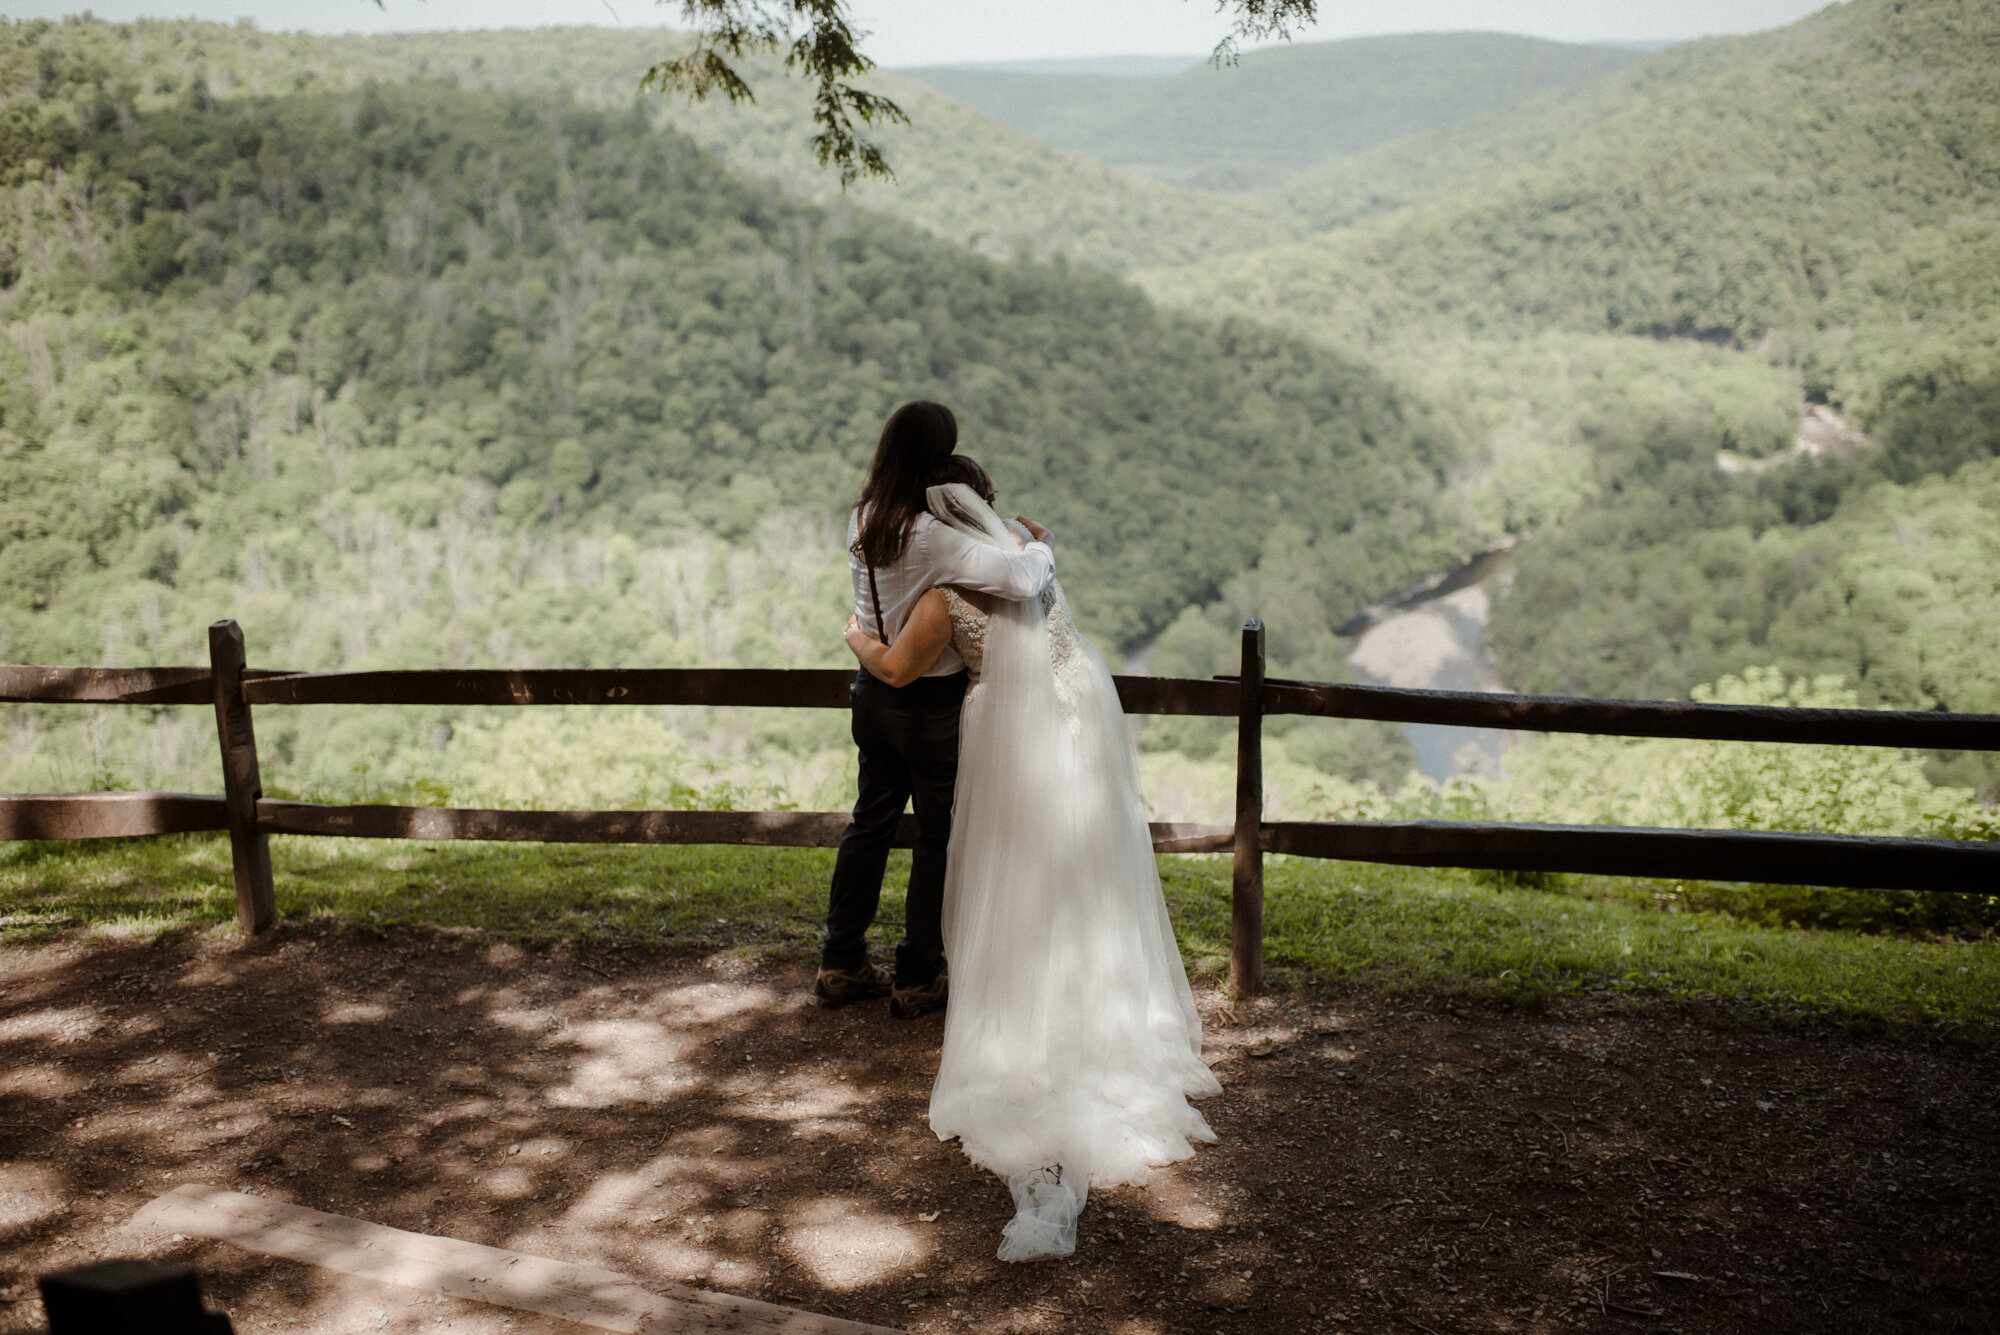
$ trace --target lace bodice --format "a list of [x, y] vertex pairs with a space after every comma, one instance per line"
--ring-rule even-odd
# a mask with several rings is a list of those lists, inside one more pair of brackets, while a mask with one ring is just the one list
[[[1056, 679], [1058, 694], [1066, 712], [1073, 712], [1076, 690], [1073, 676], [1080, 640], [1059, 583], [1051, 580], [1039, 597], [1045, 613], [1052, 665]], [[952, 626], [952, 646], [966, 663], [974, 687], [979, 683], [982, 674], [988, 615], [963, 594], [948, 586], [942, 589]]]

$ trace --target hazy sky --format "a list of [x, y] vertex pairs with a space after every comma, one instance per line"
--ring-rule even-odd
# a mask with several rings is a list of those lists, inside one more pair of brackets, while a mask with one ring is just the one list
[[[1212, 0], [853, 0], [859, 24], [875, 33], [865, 48], [883, 66], [1125, 54], [1202, 54], [1228, 29]], [[1786, 24], [1825, 6], [1811, 0], [1322, 0], [1320, 23], [1300, 35], [1306, 40], [1421, 31], [1489, 30], [1571, 41], [1684, 39], [1704, 35], [1750, 32]], [[266, 29], [326, 32], [541, 26], [555, 23], [650, 28], [674, 19], [680, 8], [634, 0], [385, 0], [382, 8], [368, 0], [95, 0], [91, 7], [100, 18], [197, 17], [227, 22], [246, 15]], [[0, 13], [12, 17], [54, 17], [80, 10], [81, 5], [53, 0], [0, 0]]]

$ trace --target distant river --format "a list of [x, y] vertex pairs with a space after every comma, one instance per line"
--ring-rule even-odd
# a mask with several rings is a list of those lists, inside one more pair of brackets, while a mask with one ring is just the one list
[[[1460, 569], [1427, 582], [1430, 587], [1373, 612], [1354, 630], [1347, 662], [1363, 682], [1397, 687], [1498, 693], [1504, 691], [1495, 663], [1482, 641], [1491, 605], [1488, 587], [1509, 577], [1504, 567], [1509, 549], [1484, 552]], [[1424, 774], [1437, 781], [1467, 773], [1496, 774], [1510, 734], [1502, 731], [1454, 726], [1411, 724], [1404, 729]]]

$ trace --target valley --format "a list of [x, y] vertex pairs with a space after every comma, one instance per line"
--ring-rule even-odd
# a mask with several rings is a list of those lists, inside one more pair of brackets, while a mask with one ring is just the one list
[[[879, 419], [901, 397], [946, 397], [1011, 505], [1058, 529], [1068, 590], [1104, 649], [1190, 676], [1228, 669], [1241, 616], [1267, 619], [1275, 674], [1413, 681], [1458, 654], [1472, 683], [1560, 693], [1669, 697], [1769, 666], [1791, 680], [1835, 678], [1863, 704], [2000, 711], [1995, 469], [2000, 113], [1988, 79], [2000, 25], [1979, 5], [1850, 2], [1781, 31], [1638, 53], [1476, 35], [1299, 45], [1221, 72], [896, 71], [878, 77], [914, 121], [881, 137], [898, 179], [842, 191], [808, 162], [802, 89], [757, 65], [755, 105], [695, 107], [631, 92], [658, 46], [591, 29], [321, 38], [194, 23], [11, 23], [0, 28], [0, 247], [1, 655], [19, 661], [193, 662], [207, 620], [236, 615], [261, 662], [298, 666], [688, 663], [837, 666], [843, 582], [826, 553]], [[842, 738], [818, 722], [724, 717], [522, 726], [440, 714], [393, 725], [329, 714], [278, 726], [274, 783], [304, 795], [445, 790], [498, 802], [842, 803]], [[8, 787], [205, 786], [198, 720], [124, 718], [91, 726], [16, 708], [0, 763]], [[1279, 738], [1287, 804], [1417, 801], [1407, 776], [1449, 777], [1457, 749], [1320, 720]], [[1484, 552], [1520, 543], [1506, 574], [1354, 639], [1364, 610]], [[1205, 793], [1216, 742], [1194, 721], [1150, 723], [1143, 759], [1183, 794]], [[1937, 793], [1993, 796], [1990, 760], [1928, 757]], [[1843, 455], [1792, 449], [1811, 414], [1839, 415], [1869, 442]], [[504, 758], [523, 743], [566, 759], [529, 784]], [[1162, 97], [1199, 109], [1200, 135], [1145, 111]]]
[[[2000, 14], [1991, 0], [1845, 0], [1778, 30], [1638, 50], [1466, 31], [1253, 49], [1236, 68], [1138, 57], [868, 72], [911, 117], [877, 136], [895, 178], [842, 183], [813, 160], [811, 90], [752, 52], [744, 104], [640, 94], [639, 74], [689, 41], [668, 29], [543, 28], [330, 37], [192, 20], [0, 20], [0, 664], [203, 665], [212, 621], [239, 623], [250, 669], [850, 668], [845, 521], [886, 415], [913, 397], [949, 402], [1005, 513], [1048, 524], [1067, 601], [1113, 671], [1202, 679], [1245, 671], [1245, 618], [1262, 618], [1268, 676], [1433, 689], [2000, 715]], [[1007, 884], [1052, 883], [1047, 951], [1005, 918], [1006, 969], [954, 935], [945, 1013], [817, 1005], [832, 848], [414, 837], [838, 828], [857, 791], [846, 709], [284, 705], [272, 682], [225, 729], [233, 796], [396, 807], [272, 833], [255, 934], [237, 916], [258, 848], [238, 830], [0, 843], [2, 1311], [44, 1325], [31, 1276], [135, 1250], [188, 1263], [241, 1329], [566, 1329], [583, 1289], [408, 1287], [132, 1223], [143, 1205], [197, 1181], [391, 1227], [619, 1273], [628, 1327], [686, 1283], [733, 1329], [753, 1298], [918, 1332], [1447, 1331], [1953, 1329], [1993, 1306], [1992, 1036], [2000, 1005], [2000, 893], [1918, 879], [2000, 850], [2000, 754], [1824, 745], [1824, 731], [1783, 743], [1478, 731], [1306, 715], [1126, 717], [1147, 819], [1261, 829], [1266, 855], [1159, 854], [1159, 883], [1065, 859], [1053, 830], [1113, 828], [1055, 739], [1023, 769], [1065, 812], [1009, 826]], [[1173, 989], [1088, 986], [1133, 938], [1076, 929], [1110, 893], [1172, 933], [1146, 971], [1191, 981], [1214, 1140], [1138, 1185], [1093, 1181], [1076, 1254], [1055, 1265], [990, 1264], [1007, 1186], [925, 1125], [945, 1025], [996, 1018], [981, 972], [1032, 984], [1037, 1027], [1100, 1008], [1162, 1033]], [[205, 704], [0, 704], [0, 793], [140, 794], [9, 807], [216, 812], [221, 793], [217, 693]], [[1622, 848], [1756, 846], [1758, 874], [1818, 876], [1863, 841], [1898, 890], [1548, 872], [1556, 839], [1491, 824], [1609, 826]], [[893, 851], [870, 933], [875, 960], [926, 911]], [[1159, 1102], [1124, 1057], [1110, 1103]], [[1082, 1176], [1068, 1149], [1018, 1193]], [[1716, 872], [1743, 864], [1564, 862]], [[1079, 1143], [1139, 1134], [1099, 1118]]]

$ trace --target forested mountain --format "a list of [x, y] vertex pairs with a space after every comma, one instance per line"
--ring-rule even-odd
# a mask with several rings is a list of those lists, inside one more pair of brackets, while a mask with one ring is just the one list
[[423, 81], [237, 96], [147, 65], [110, 24], [2, 28], [11, 85], [0, 212], [0, 453], [0, 652], [14, 661], [186, 661], [210, 618], [235, 613], [254, 626], [260, 661], [319, 667], [370, 662], [836, 662], [842, 587], [836, 526], [884, 416], [898, 400], [932, 394], [951, 401], [1011, 504], [1061, 535], [1064, 578], [1086, 624], [1114, 650], [1139, 642], [1256, 562], [1274, 530], [1305, 532], [1336, 558], [1320, 591], [1334, 617], [1450, 557], [1461, 538], [1432, 500], [1446, 489], [1456, 439], [1361, 365], [1283, 335], [1163, 313], [1118, 278], [1080, 265], [992, 261], [861, 209], [824, 210], [739, 174], [632, 105], [618, 112]]
[[1238, 192], [1278, 187], [1303, 170], [1418, 132], [1487, 115], [1554, 89], [1597, 79], [1639, 61], [1638, 53], [1489, 33], [1456, 33], [1308, 42], [1247, 52], [1233, 68], [1203, 66], [1153, 78], [1045, 74], [946, 67], [901, 71], [1023, 133], [1160, 181], [1209, 191]]
[[1562, 146], [1595, 133], [1599, 125], [1624, 111], [1651, 74], [1643, 68], [1557, 88], [1493, 114], [1468, 118], [1378, 143], [1296, 173], [1260, 197], [1276, 203], [1295, 223], [1310, 233], [1331, 232], [1416, 205], [1450, 198], [1542, 162]]
[[984, 71], [1012, 74], [1129, 77], [1165, 77], [1184, 72], [1206, 62], [1209, 56], [1205, 52], [1180, 55], [1119, 55], [1084, 57], [1063, 57], [985, 62], [980, 60], [930, 68]]
[[[1267, 617], [1277, 672], [1337, 675], [1349, 615], [1505, 534], [1530, 534], [1490, 630], [1512, 687], [1663, 696], [1756, 664], [1841, 675], [1866, 703], [2000, 710], [1987, 631], [2000, 620], [1993, 457], [2000, 411], [2000, 170], [1995, 11], [1955, 0], [1857, 0], [1775, 34], [1690, 44], [1596, 76], [1478, 115], [1445, 86], [1394, 113], [1428, 125], [1292, 181], [1292, 204], [1335, 233], [1300, 246], [1280, 209], [1141, 180], [1014, 132], [911, 81], [882, 80], [919, 121], [885, 141], [902, 180], [844, 196], [808, 162], [802, 90], [758, 74], [763, 103], [748, 110], [632, 98], [637, 70], [661, 51], [628, 33], [570, 30], [319, 39], [198, 23], [7, 23], [0, 39], [0, 659], [187, 661], [213, 615], [242, 616], [263, 663], [838, 663], [838, 520], [883, 414], [919, 393], [952, 401], [1011, 505], [1058, 528], [1065, 580], [1090, 630], [1163, 672], [1227, 671], [1241, 613]], [[378, 714], [320, 748], [274, 733], [280, 765], [323, 754], [379, 767], [428, 736], [465, 754], [480, 734], [467, 719], [388, 723]], [[1408, 756], [1380, 729], [1298, 738], [1294, 753], [1327, 772], [1392, 780]], [[707, 751], [806, 766], [821, 733], [795, 722], [726, 735]], [[1867, 431], [1869, 444], [1815, 456], [1792, 447], [1808, 401]], [[39, 775], [40, 723], [13, 732], [0, 767]], [[1195, 757], [1218, 740], [1193, 725], [1148, 734]], [[1104, 271], [1141, 262], [1150, 296]], [[1356, 138], [1398, 132], [1389, 105]]]
[[[1778, 338], [1815, 371], [1815, 389], [1853, 399], [1863, 383], [1881, 384], [1886, 360], [1903, 360], [1913, 323], [1940, 333], [1984, 319], [2000, 289], [2000, 106], [1991, 77], [2000, 60], [2000, 9], [1968, 0], [1855, 0], [1772, 34], [1691, 43], [1656, 56], [1625, 77], [1615, 114], [1603, 115], [1603, 95], [1533, 111], [1504, 134], [1474, 130], [1473, 144], [1551, 140], [1547, 152], [1518, 148], [1528, 163], [1482, 185], [1380, 223], [1164, 280], [1246, 311], [1279, 312], [1347, 342], [1390, 342], [1443, 329], [1490, 336], [1553, 329], [1705, 338], [1745, 345]], [[1816, 336], [1831, 327], [1855, 331], [1849, 346]]]
[[[810, 91], [766, 59], [751, 59], [744, 68], [758, 96], [751, 104], [690, 104], [685, 98], [636, 94], [638, 78], [652, 62], [675, 53], [685, 36], [668, 31], [577, 28], [319, 38], [197, 23], [145, 22], [79, 28], [64, 35], [66, 47], [144, 72], [141, 85], [189, 87], [198, 81], [218, 98], [349, 89], [369, 80], [398, 84], [415, 78], [537, 98], [566, 97], [585, 107], [624, 114], [637, 100], [657, 123], [673, 126], [741, 173], [777, 184], [789, 194], [833, 207], [866, 207], [904, 219], [948, 241], [997, 259], [1065, 257], [1116, 271], [1158, 264], [1176, 265], [1300, 236], [1278, 206], [1173, 190], [1017, 133], [913, 80], [885, 72], [870, 74], [868, 84], [895, 98], [912, 115], [910, 127], [884, 126], [875, 132], [896, 172], [896, 182], [859, 181], [846, 191], [810, 157]], [[38, 77], [30, 62], [10, 76], [31, 88]]]
[[[1383, 147], [1370, 158], [1376, 177], [1321, 222], [1357, 213], [1362, 194], [1395, 212], [1310, 242], [1147, 278], [1163, 298], [1278, 322], [1382, 362], [1436, 397], [1461, 386], [1489, 440], [1481, 465], [1506, 473], [1506, 448], [1526, 449], [1570, 500], [1551, 508], [1520, 557], [1513, 595], [1496, 606], [1494, 638], [1508, 682], [1523, 688], [1668, 695], [1751, 661], [1842, 673], [1870, 703], [2000, 709], [1994, 682], [1975, 666], [2000, 598], [1964, 508], [1993, 505], [1990, 487], [1881, 489], [1947, 477], [2000, 451], [2000, 8], [1957, 0], [1852, 0], [1778, 32], [1678, 46], [1628, 72], [1483, 123]], [[1626, 421], [1550, 389], [1572, 349], [1598, 360], [1677, 363], [1690, 396], [1720, 375], [1771, 386], [1704, 424], [1698, 403]], [[1872, 438], [1851, 460], [1789, 450], [1805, 402], [1830, 405]], [[1867, 550], [1902, 600], [1853, 596], [1856, 548]], [[1941, 633], [1904, 634], [1912, 625], [1960, 626], [1963, 653]], [[1767, 461], [1724, 474], [1717, 456]], [[1884, 545], [1882, 527], [1929, 537]], [[1969, 574], [1939, 582], [1939, 561]], [[1790, 424], [1769, 410], [1790, 395]], [[2000, 528], [1999, 508], [1977, 510]]]
[[[1056, 151], [901, 73], [871, 72], [866, 83], [896, 100], [911, 116], [909, 126], [883, 125], [872, 131], [896, 172], [895, 182], [859, 181], [842, 193], [837, 179], [814, 163], [809, 148], [810, 90], [763, 58], [748, 66], [757, 101], [733, 106], [662, 97], [647, 100], [656, 114], [743, 173], [779, 183], [788, 191], [827, 205], [852, 204], [902, 217], [946, 240], [998, 259], [1063, 256], [1117, 271], [1154, 264], [1182, 264], [1294, 238], [1300, 232], [1276, 204], [1173, 190], [1078, 154]], [[542, 95], [567, 89], [591, 105], [624, 106], [642, 70], [682, 38], [665, 32], [635, 41], [630, 33], [579, 28], [548, 31], [421, 34], [330, 41], [328, 54], [384, 77], [448, 77], [468, 85]]]

